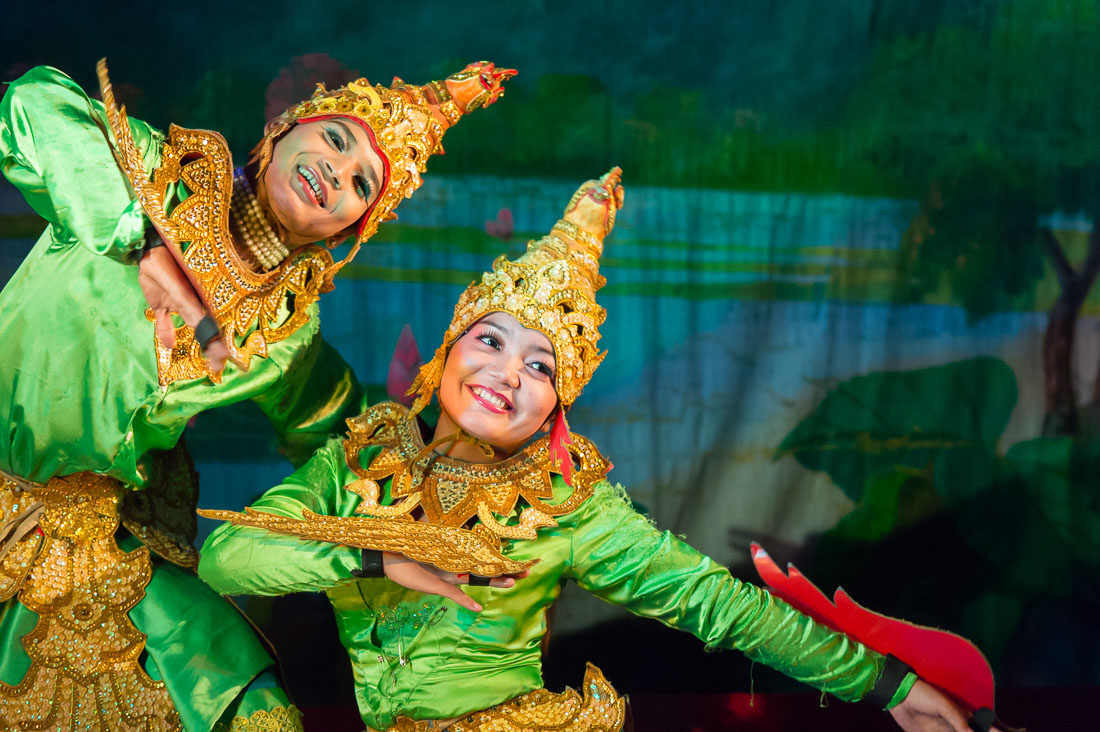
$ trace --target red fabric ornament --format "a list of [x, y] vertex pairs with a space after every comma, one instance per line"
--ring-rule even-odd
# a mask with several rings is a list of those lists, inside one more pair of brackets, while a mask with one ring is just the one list
[[559, 403], [556, 413], [553, 418], [554, 422], [550, 432], [549, 452], [555, 465], [560, 472], [566, 484], [572, 487], [571, 478], [573, 465], [572, 458], [567, 446], [573, 444], [564, 411]]

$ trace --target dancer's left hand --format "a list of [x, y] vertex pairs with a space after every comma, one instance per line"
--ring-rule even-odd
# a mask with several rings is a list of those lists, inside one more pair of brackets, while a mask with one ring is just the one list
[[970, 732], [966, 711], [934, 686], [918, 679], [903, 702], [888, 711], [904, 732]]

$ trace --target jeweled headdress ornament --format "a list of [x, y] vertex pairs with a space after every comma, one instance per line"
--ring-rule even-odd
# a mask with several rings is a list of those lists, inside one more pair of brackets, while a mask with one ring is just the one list
[[599, 328], [606, 316], [606, 310], [596, 303], [595, 293], [606, 281], [598, 272], [604, 239], [614, 226], [616, 212], [622, 205], [621, 169], [615, 167], [600, 179], [586, 182], [576, 192], [548, 236], [529, 242], [527, 251], [513, 262], [501, 256], [494, 261], [492, 270], [464, 291], [455, 307], [454, 316], [433, 359], [422, 367], [409, 392], [416, 397], [413, 406], [414, 413], [426, 406], [439, 386], [448, 351], [455, 341], [480, 319], [493, 312], [508, 312], [524, 326], [544, 333], [554, 346], [556, 365], [555, 386], [561, 406], [568, 407], [575, 401], [606, 354], [598, 349]]
[[379, 195], [359, 223], [355, 241], [356, 248], [376, 231], [379, 223], [396, 218], [393, 210], [402, 199], [409, 197], [421, 184], [420, 174], [425, 172], [429, 155], [443, 153], [442, 139], [445, 132], [465, 114], [493, 103], [504, 93], [503, 82], [517, 74], [514, 69], [497, 69], [492, 62], [483, 61], [469, 64], [465, 69], [442, 80], [422, 86], [409, 85], [396, 76], [390, 87], [371, 84], [363, 77], [330, 92], [320, 84], [311, 98], [296, 105], [268, 123], [264, 139], [254, 152], [262, 172], [269, 161], [274, 142], [295, 124], [341, 116], [359, 123], [367, 132], [375, 151], [383, 158], [384, 178]]
[[[378, 197], [358, 225], [356, 240], [349, 255], [337, 265], [324, 246], [299, 247], [268, 272], [254, 272], [236, 253], [229, 227], [230, 202], [233, 191], [233, 165], [225, 139], [216, 133], [172, 126], [161, 150], [161, 162], [150, 181], [142, 155], [133, 140], [124, 109], [116, 105], [104, 60], [97, 68], [116, 157], [145, 213], [180, 263], [221, 332], [231, 360], [246, 370], [253, 356], [266, 357], [268, 344], [287, 338], [309, 320], [308, 309], [322, 293], [331, 289], [334, 274], [356, 254], [360, 245], [385, 220], [395, 218], [393, 208], [418, 187], [429, 155], [442, 152], [441, 140], [444, 132], [466, 113], [495, 101], [503, 92], [501, 84], [516, 73], [481, 61], [446, 79], [418, 88], [396, 78], [391, 88], [371, 86], [364, 78], [331, 92], [319, 88], [311, 99], [295, 106], [268, 124], [256, 153], [262, 171], [279, 136], [295, 124], [341, 115], [364, 126], [386, 169]], [[221, 374], [209, 372], [199, 343], [190, 325], [177, 328], [173, 349], [156, 340], [160, 384], [206, 376], [217, 382]], [[191, 194], [168, 212], [169, 191], [182, 181]]]

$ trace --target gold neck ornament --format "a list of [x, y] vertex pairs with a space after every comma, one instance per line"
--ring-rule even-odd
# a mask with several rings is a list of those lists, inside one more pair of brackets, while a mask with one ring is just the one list
[[[344, 487], [362, 499], [351, 517], [325, 516], [303, 509], [300, 520], [249, 508], [242, 513], [218, 510], [199, 510], [200, 516], [308, 539], [396, 553], [450, 572], [492, 576], [519, 573], [531, 567], [537, 560], [517, 561], [502, 554], [503, 539], [536, 539], [538, 528], [558, 525], [554, 517], [572, 512], [592, 494], [594, 486], [611, 467], [592, 442], [577, 435], [569, 446], [574, 468], [571, 495], [558, 505], [546, 502], [553, 498], [552, 473], [558, 472], [545, 437], [505, 461], [489, 464], [475, 464], [435, 455], [422, 440], [415, 417], [406, 406], [382, 402], [348, 422], [350, 432], [344, 443], [346, 462], [358, 478]], [[393, 502], [382, 506], [379, 481], [392, 477], [390, 492]], [[381, 448], [365, 468], [360, 458], [361, 451], [374, 447]], [[528, 505], [519, 512], [517, 523], [508, 524], [522, 498]], [[426, 521], [415, 520], [414, 511], [421, 509]], [[476, 517], [480, 521], [471, 529], [465, 528]]]
[[[540, 438], [518, 453], [500, 462], [474, 464], [437, 454], [430, 449], [442, 439], [425, 446], [416, 419], [407, 407], [394, 403], [382, 403], [348, 421], [350, 432], [344, 444], [347, 464], [360, 479], [345, 487], [363, 499], [356, 512], [380, 518], [409, 519], [418, 507], [429, 525], [462, 528], [476, 517], [480, 522], [472, 530], [496, 539], [535, 539], [537, 528], [557, 525], [553, 517], [572, 512], [592, 494], [592, 486], [604, 477], [611, 465], [590, 440], [575, 434], [570, 448], [575, 466], [570, 497], [558, 504], [547, 503], [553, 496], [551, 474], [559, 472], [549, 451], [549, 437]], [[390, 477], [391, 505], [380, 505], [380, 481]], [[361, 464], [360, 451], [375, 446], [382, 448], [365, 467]], [[519, 512], [517, 524], [504, 523], [516, 510], [520, 498], [528, 505]]]

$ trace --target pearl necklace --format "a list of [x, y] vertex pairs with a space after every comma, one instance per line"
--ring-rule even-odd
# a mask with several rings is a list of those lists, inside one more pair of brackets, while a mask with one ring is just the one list
[[233, 192], [230, 201], [230, 215], [236, 225], [237, 233], [247, 250], [265, 270], [275, 269], [289, 255], [289, 251], [273, 230], [259, 204], [251, 182], [240, 167], [234, 171]]

